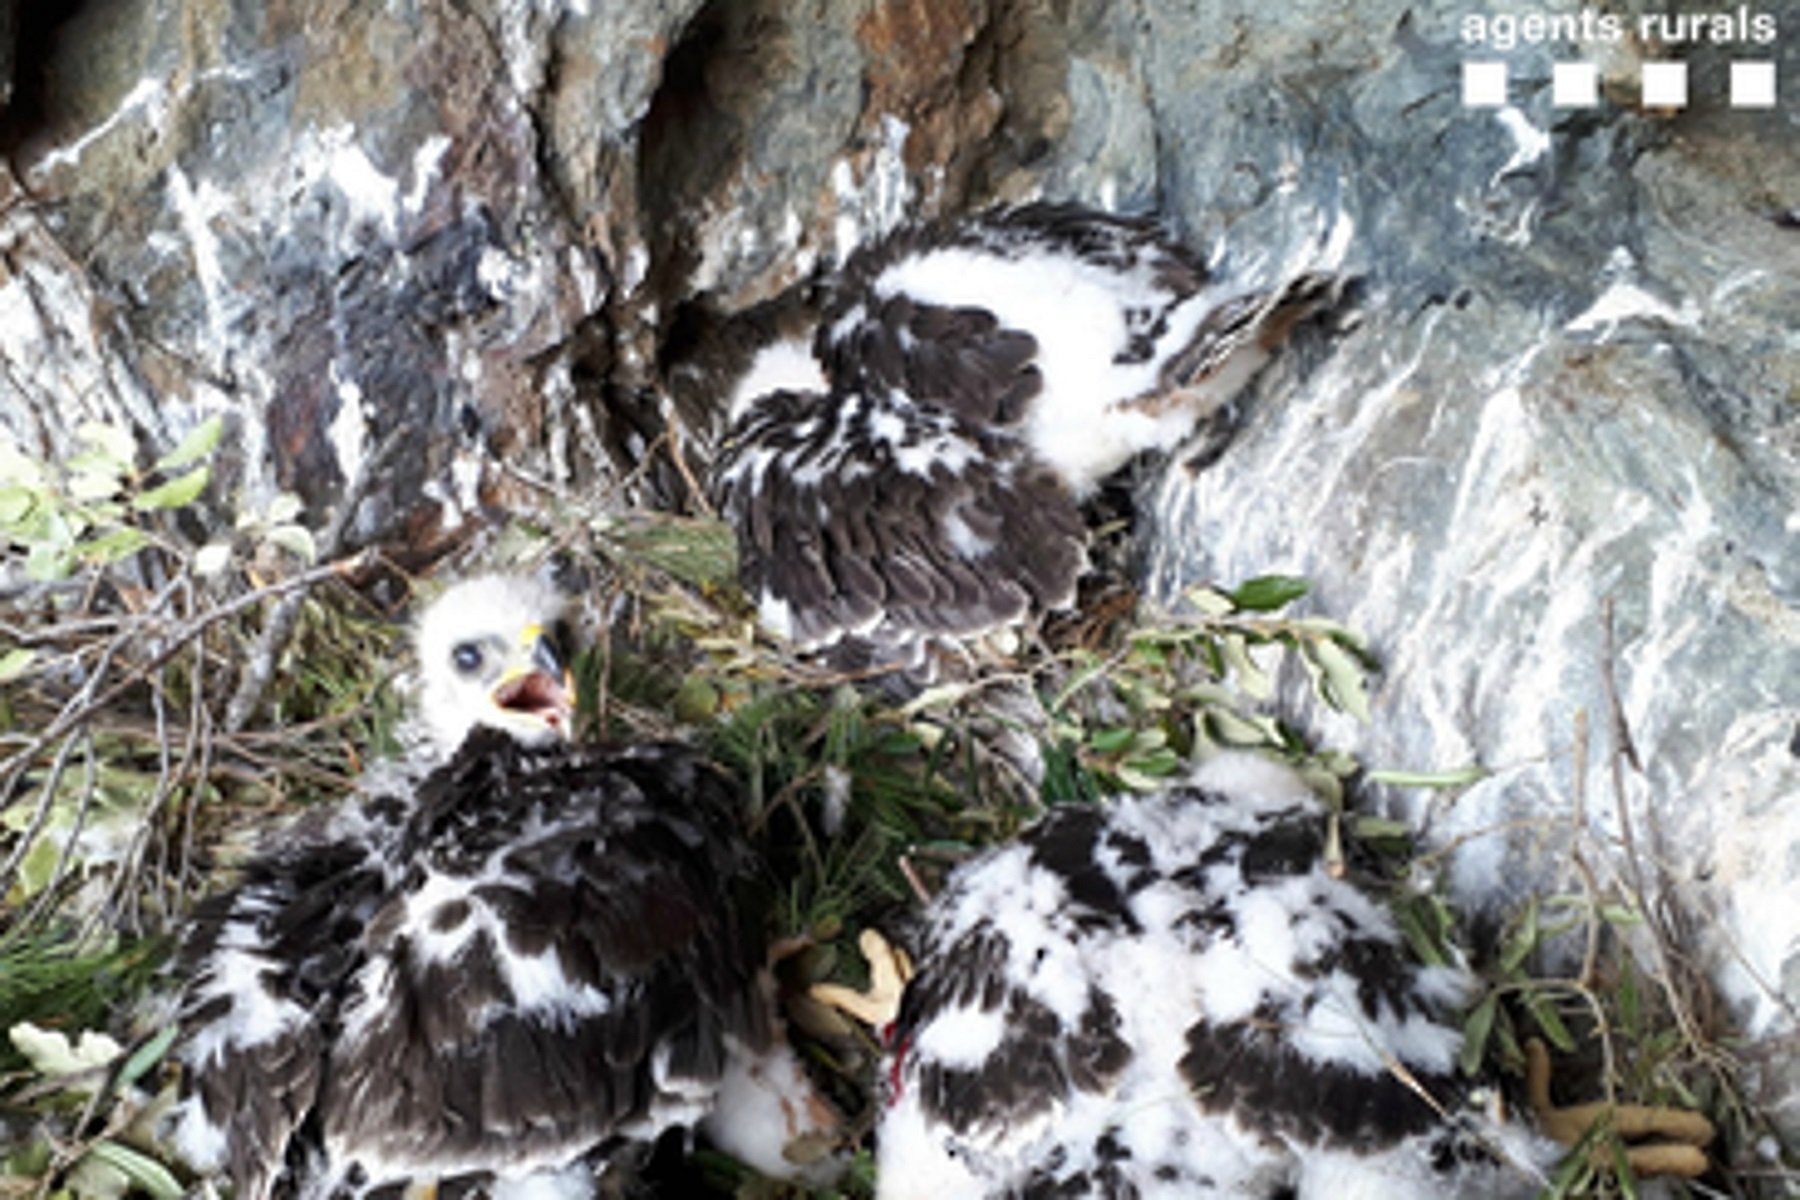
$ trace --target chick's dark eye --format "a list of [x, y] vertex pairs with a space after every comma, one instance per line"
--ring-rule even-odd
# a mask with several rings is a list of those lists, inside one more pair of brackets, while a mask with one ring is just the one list
[[454, 646], [451, 653], [452, 661], [457, 670], [464, 674], [473, 673], [481, 667], [483, 660], [483, 654], [480, 646], [472, 642], [463, 642]]

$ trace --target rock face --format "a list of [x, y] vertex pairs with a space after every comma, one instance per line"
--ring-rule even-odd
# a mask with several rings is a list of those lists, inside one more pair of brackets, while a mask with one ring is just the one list
[[[366, 491], [353, 532], [431, 551], [482, 511], [531, 508], [543, 487], [596, 488], [650, 459], [622, 494], [667, 506], [692, 500], [660, 442], [673, 409], [660, 383], [685, 317], [735, 311], [775, 295], [899, 218], [1038, 194], [1164, 214], [1180, 232], [1247, 276], [1274, 271], [1338, 218], [1354, 222], [1353, 264], [1366, 278], [1354, 328], [1295, 346], [1247, 398], [1239, 439], [1206, 471], [1169, 467], [1142, 486], [1148, 591], [1171, 602], [1187, 582], [1287, 570], [1313, 579], [1317, 607], [1362, 629], [1386, 667], [1369, 727], [1315, 726], [1379, 766], [1488, 765], [1492, 775], [1452, 800], [1396, 792], [1385, 799], [1450, 844], [1456, 888], [1499, 904], [1519, 888], [1564, 885], [1577, 798], [1587, 834], [1625, 862], [1610, 759], [1625, 728], [1637, 753], [1621, 784], [1642, 875], [1697, 921], [1692, 953], [1724, 988], [1760, 1057], [1793, 1033], [1800, 987], [1800, 563], [1800, 106], [1734, 110], [1724, 100], [1731, 59], [1773, 59], [1786, 91], [1800, 79], [1800, 27], [1769, 43], [1657, 45], [1634, 39], [1468, 45], [1466, 5], [1067, 0], [505, 0], [293, 5], [224, 0], [116, 0], [22, 20], [3, 134], [12, 165], [0, 211], [0, 429], [38, 454], [61, 453], [86, 418], [132, 425], [149, 452], [214, 411], [231, 415], [236, 435], [219, 502], [253, 504], [292, 488], [320, 521], [378, 446], [399, 430], [406, 448]], [[1638, 108], [1636, 71], [1651, 54], [1689, 62], [1689, 109], [1653, 115]], [[1587, 57], [1604, 71], [1600, 107], [1555, 107], [1550, 63]], [[1471, 56], [1507, 61], [1511, 105], [1464, 107], [1459, 68]], [[1770, 1067], [1768, 1086], [1800, 1130], [1800, 1080]], [[681, 412], [704, 449], [708, 414]]]
[[[1727, 110], [1717, 63], [1694, 63], [1695, 112], [1676, 121], [1553, 108], [1541, 87], [1515, 88], [1513, 109], [1462, 110], [1451, 92], [1407, 89], [1406, 79], [1448, 78], [1455, 62], [1425, 30], [1400, 27], [1384, 69], [1351, 85], [1285, 153], [1318, 171], [1323, 156], [1348, 180], [1335, 195], [1356, 222], [1370, 285], [1361, 323], [1310, 370], [1299, 354], [1263, 385], [1231, 450], [1200, 475], [1171, 469], [1149, 486], [1148, 575], [1165, 600], [1190, 581], [1278, 570], [1311, 578], [1319, 605], [1366, 633], [1386, 667], [1367, 729], [1319, 718], [1333, 739], [1377, 766], [1487, 765], [1490, 776], [1453, 799], [1393, 794], [1388, 801], [1440, 843], [1457, 845], [1450, 880], [1464, 899], [1502, 906], [1524, 889], [1581, 891], [1572, 849], [1599, 846], [1603, 883], [1630, 889], [1635, 873], [1690, 914], [1683, 946], [1721, 983], [1753, 1037], [1790, 1037], [1800, 972], [1800, 912], [1791, 903], [1800, 856], [1800, 374], [1800, 239], [1783, 209], [1800, 190], [1794, 115]], [[1773, 1069], [1766, 1082], [1790, 1126], [1800, 1114], [1796, 1076]], [[1791, 151], [1723, 167], [1737, 140]], [[1236, 151], [1272, 173], [1285, 151], [1277, 144]], [[1631, 753], [1615, 787], [1613, 753]]]

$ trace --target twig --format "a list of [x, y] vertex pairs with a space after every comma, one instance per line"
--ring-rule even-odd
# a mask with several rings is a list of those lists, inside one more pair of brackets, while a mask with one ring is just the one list
[[134, 934], [141, 934], [141, 907], [139, 903], [139, 884], [155, 827], [156, 819], [173, 786], [165, 666], [154, 673], [149, 680], [151, 709], [157, 759], [157, 780], [154, 794], [136, 824], [130, 845], [115, 876], [106, 902], [96, 923], [106, 928], [116, 929], [128, 923]]
[[1603, 658], [1601, 672], [1609, 708], [1615, 748], [1609, 758], [1611, 785], [1631, 898], [1644, 918], [1650, 941], [1656, 953], [1658, 982], [1670, 1006], [1671, 1013], [1688, 1045], [1698, 1050], [1706, 1045], [1675, 977], [1676, 963], [1649, 900], [1626, 792], [1623, 766], [1628, 762], [1640, 775], [1643, 769], [1632, 740], [1615, 678], [1614, 602], [1610, 596], [1602, 601]]
[[[1600, 899], [1598, 886], [1592, 870], [1581, 851], [1581, 845], [1588, 835], [1586, 793], [1586, 773], [1589, 761], [1589, 734], [1588, 713], [1586, 707], [1577, 709], [1574, 716], [1573, 806], [1574, 846], [1571, 859], [1582, 878], [1589, 905], [1589, 915], [1585, 925], [1584, 950], [1579, 978], [1584, 986], [1591, 986], [1596, 975], [1599, 947], [1600, 920], [1598, 914]], [[1609, 1076], [1607, 1083], [1610, 1098], [1611, 1081]]]
[[1637, 756], [1618, 691], [1615, 673], [1614, 601], [1609, 595], [1602, 602], [1601, 614], [1603, 643], [1601, 673], [1609, 710], [1610, 729], [1614, 745], [1608, 763], [1617, 821], [1631, 886], [1640, 910], [1648, 916], [1647, 893], [1624, 784], [1624, 766], [1627, 762], [1641, 775], [1643, 766]]
[[612, 511], [622, 501], [629, 506], [628, 492], [647, 479], [652, 468], [656, 454], [670, 436], [667, 426], [646, 445], [638, 461], [631, 469], [608, 484], [600, 495], [597, 507], [602, 513]]
[[715, 518], [719, 515], [711, 503], [706, 490], [700, 485], [687, 461], [682, 449], [679, 425], [671, 422], [665, 432], [664, 439], [668, 455], [703, 513], [709, 518]]
[[[0, 786], [0, 796], [4, 796], [35, 755], [163, 665], [190, 642], [214, 626], [270, 598], [309, 587], [325, 579], [345, 575], [363, 567], [373, 556], [371, 551], [363, 551], [244, 594], [195, 617], [175, 633], [151, 659], [95, 697], [85, 687], [44, 730], [8, 758], [5, 763], [6, 779]], [[117, 649], [117, 642], [108, 647], [109, 654]]]
[[[164, 666], [153, 675], [151, 697], [158, 762], [156, 789], [139, 822], [124, 869], [114, 879], [102, 924], [111, 929], [127, 924], [141, 935], [144, 923], [142, 873], [151, 870], [157, 891], [165, 897], [169, 892], [171, 841], [176, 831], [159, 826], [159, 818], [176, 793], [179, 779], [205, 780], [205, 773], [194, 773], [195, 757], [200, 754], [206, 710], [203, 688], [191, 688], [187, 716], [177, 761], [169, 725], [169, 700]], [[205, 642], [198, 638], [190, 644], [195, 654], [190, 678], [204, 679]], [[189, 788], [185, 796], [190, 808], [200, 791], [197, 785]], [[191, 584], [184, 589], [190, 607], [194, 600]], [[177, 869], [185, 871], [185, 856]]]
[[[62, 740], [42, 787], [41, 797], [32, 817], [0, 871], [0, 891], [9, 889], [24, 858], [42, 832], [49, 819], [55, 796], [76, 742], [74, 736], [66, 736], [73, 722], [63, 720], [78, 702], [85, 711], [99, 704], [92, 699], [120, 645], [115, 641], [104, 648], [101, 659], [53, 727], [41, 734], [16, 756], [17, 764], [0, 790], [0, 809], [4, 808], [15, 781], [38, 752], [58, 739]], [[11, 939], [0, 936], [0, 947]], [[23, 929], [26, 923], [20, 922], [14, 930]]]
[[[1633, 740], [1616, 683], [1615, 601], [1610, 595], [1603, 599], [1601, 609], [1603, 644], [1602, 670], [1613, 734], [1617, 740], [1617, 753], [1640, 775], [1644, 769]], [[1618, 775], [1617, 759], [1615, 759], [1614, 774]]]
[[558, 501], [565, 501], [567, 497], [561, 488], [553, 482], [543, 479], [512, 462], [500, 461], [497, 465], [502, 474], [536, 491], [544, 494]]
[[[213, 752], [211, 712], [205, 703], [202, 689], [192, 688], [189, 696], [188, 741], [184, 749], [182, 763], [194, 784], [186, 790], [177, 819], [178, 830], [171, 830], [164, 838], [164, 871], [167, 875], [167, 848], [170, 840], [179, 834], [180, 839], [174, 874], [173, 902], [175, 911], [184, 911], [187, 893], [196, 819], [196, 811], [202, 791], [201, 783], [209, 778]], [[206, 652], [204, 642], [196, 641], [192, 643], [193, 655], [192, 678], [204, 678]]]
[[1584, 926], [1584, 947], [1579, 977], [1584, 986], [1593, 986], [1598, 970], [1601, 894], [1595, 874], [1578, 844], [1571, 852], [1571, 860], [1582, 880], [1589, 911]]
[[112, 632], [135, 619], [130, 616], [110, 615], [33, 628], [0, 620], [0, 636], [17, 645], [29, 647], [58, 642], [70, 638], [79, 638]]
[[[84, 830], [97, 790], [97, 768], [91, 730], [83, 730], [71, 734], [64, 746], [71, 749], [77, 741], [82, 744], [84, 775], [80, 790], [80, 802], [49, 879], [42, 888], [32, 904], [16, 923], [15, 932], [37, 928], [40, 919], [56, 900], [59, 887], [69, 871], [80, 836]], [[57, 778], [46, 784], [42, 809], [51, 808], [60, 777], [60, 771]], [[0, 938], [0, 946], [8, 945], [12, 938], [8, 935]], [[31, 843], [21, 841], [19, 853], [23, 852]], [[12, 876], [10, 871], [3, 878], [10, 884]], [[83, 929], [82, 936], [84, 940], [88, 931]]]
[[[196, 784], [188, 789], [181, 821], [182, 831], [175, 900], [178, 912], [184, 909], [190, 881], [201, 791], [199, 782], [211, 778], [214, 762], [214, 743], [211, 711], [202, 701], [200, 689], [194, 689], [191, 701], [193, 714], [190, 729], [200, 732], [199, 761], [193, 776]], [[196, 678], [204, 656], [204, 648], [196, 642]]]
[[1587, 708], [1577, 708], [1574, 717], [1573, 746], [1573, 777], [1572, 800], [1574, 826], [1578, 837], [1587, 831], [1587, 792], [1585, 779], [1589, 760], [1589, 720]]
[[[226, 707], [222, 728], [228, 734], [239, 732], [255, 714], [273, 678], [279, 658], [290, 641], [310, 588], [310, 583], [291, 592], [276, 604], [240, 676], [238, 685]], [[411, 430], [403, 426], [393, 432], [360, 466], [356, 476], [321, 535], [319, 543], [320, 556], [329, 560], [342, 555], [354, 515], [388, 461], [393, 457]]]
[[897, 865], [920, 904], [928, 906], [933, 898], [931, 893], [922, 880], [912, 862], [910, 854], [902, 854], [897, 857]]

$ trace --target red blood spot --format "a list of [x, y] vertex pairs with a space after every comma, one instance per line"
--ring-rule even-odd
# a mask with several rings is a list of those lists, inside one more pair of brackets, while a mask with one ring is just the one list
[[[887, 1077], [887, 1102], [890, 1107], [898, 1103], [903, 1094], [902, 1071], [906, 1057], [909, 1052], [912, 1038], [908, 1036], [900, 1039], [894, 1047]], [[883, 1033], [883, 1041], [892, 1042], [894, 1030], [891, 1024]]]

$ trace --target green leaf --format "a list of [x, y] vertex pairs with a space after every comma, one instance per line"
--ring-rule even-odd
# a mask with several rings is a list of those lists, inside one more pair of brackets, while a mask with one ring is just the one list
[[678, 720], [691, 724], [698, 724], [711, 719], [718, 713], [721, 703], [721, 696], [716, 686], [702, 675], [694, 674], [684, 679], [678, 688], [670, 704], [671, 710]]
[[16, 872], [13, 886], [18, 898], [27, 899], [37, 896], [51, 882], [61, 857], [61, 848], [51, 836], [40, 836], [25, 855]]
[[1615, 990], [1617, 1013], [1617, 1022], [1621, 1030], [1629, 1037], [1636, 1038], [1642, 1027], [1642, 1002], [1635, 971], [1628, 958], [1622, 965], [1622, 970]]
[[158, 1063], [167, 1052], [180, 1032], [179, 1025], [171, 1023], [133, 1052], [120, 1070], [117, 1085], [122, 1088], [130, 1086]]
[[1251, 658], [1245, 638], [1241, 633], [1232, 632], [1226, 635], [1219, 640], [1219, 648], [1224, 660], [1234, 674], [1239, 687], [1254, 700], [1267, 700], [1273, 693], [1273, 684], [1269, 677]]
[[1402, 840], [1412, 837], [1412, 826], [1405, 821], [1366, 815], [1358, 815], [1352, 819], [1352, 830], [1355, 837], [1361, 840]]
[[92, 1030], [83, 1030], [73, 1044], [67, 1034], [56, 1030], [42, 1028], [29, 1021], [21, 1021], [8, 1030], [9, 1040], [39, 1074], [49, 1078], [80, 1074], [110, 1064], [123, 1050], [111, 1036]]
[[917, 735], [903, 731], [895, 730], [883, 733], [874, 744], [874, 748], [877, 753], [891, 757], [901, 757], [916, 754], [923, 746]]
[[114, 497], [109, 497], [80, 507], [71, 507], [66, 515], [78, 533], [100, 525], [115, 525], [123, 522], [128, 510]]
[[27, 672], [38, 657], [38, 650], [22, 647], [16, 647], [0, 655], [0, 684], [12, 682]]
[[1211, 587], [1199, 586], [1190, 589], [1185, 593], [1187, 598], [1202, 615], [1213, 617], [1226, 616], [1235, 610], [1236, 606], [1231, 597]]
[[1210, 637], [1199, 643], [1198, 648], [1206, 668], [1212, 678], [1222, 682], [1227, 679], [1229, 668], [1216, 637]]
[[217, 447], [224, 429], [223, 417], [215, 414], [191, 430], [174, 449], [157, 461], [156, 468], [167, 471], [182, 467], [210, 455]]
[[1089, 749], [1098, 754], [1108, 755], [1122, 752], [1131, 746], [1136, 736], [1136, 730], [1128, 726], [1119, 726], [1093, 732], [1087, 740]]
[[1339, 622], [1329, 618], [1316, 616], [1292, 618], [1288, 623], [1300, 630], [1331, 638], [1359, 656], [1366, 656], [1368, 652], [1361, 635]]
[[1166, 786], [1166, 777], [1138, 770], [1129, 764], [1121, 764], [1111, 772], [1121, 785], [1133, 791], [1143, 793], [1159, 791]]
[[123, 485], [123, 475], [119, 473], [108, 463], [90, 456], [78, 456], [67, 464], [70, 473], [67, 485], [68, 496], [75, 501], [93, 501], [107, 499], [117, 495]]
[[1168, 743], [1168, 733], [1160, 726], [1150, 726], [1136, 730], [1131, 742], [1131, 751], [1138, 756], [1162, 750]]
[[73, 570], [75, 563], [74, 551], [71, 543], [64, 541], [45, 541], [31, 546], [27, 556], [26, 567], [27, 576], [36, 582], [53, 582], [67, 577]]
[[183, 1189], [166, 1167], [146, 1155], [114, 1141], [103, 1140], [90, 1145], [87, 1156], [117, 1171], [156, 1200], [179, 1200], [184, 1194]]
[[[1295, 765], [1295, 769], [1307, 786], [1325, 803], [1335, 823], [1343, 810], [1343, 786], [1339, 776], [1314, 764], [1302, 762]], [[1284, 737], [1281, 748], [1291, 748]], [[1276, 722], [1278, 737], [1281, 732]]]
[[22, 526], [35, 510], [39, 502], [39, 493], [33, 489], [19, 484], [6, 483], [0, 485], [0, 527], [16, 529]]
[[0, 1176], [9, 1175], [15, 1178], [35, 1179], [47, 1173], [54, 1159], [53, 1149], [48, 1141], [38, 1138], [14, 1149], [0, 1161]]
[[1469, 1015], [1464, 1024], [1464, 1040], [1458, 1056], [1458, 1067], [1466, 1077], [1475, 1077], [1479, 1075], [1498, 1008], [1498, 994], [1490, 991]]
[[150, 538], [143, 531], [129, 526], [120, 526], [80, 545], [79, 552], [84, 561], [98, 565], [105, 565], [122, 560], [137, 552], [150, 542]]
[[1628, 1200], [1638, 1200], [1638, 1192], [1634, 1175], [1631, 1169], [1625, 1148], [1620, 1138], [1614, 1137], [1609, 1138], [1614, 1177], [1623, 1195]]
[[1308, 592], [1309, 584], [1300, 577], [1277, 575], [1254, 577], [1226, 594], [1238, 610], [1264, 612], [1279, 609]]
[[133, 498], [132, 507], [140, 511], [161, 510], [180, 508], [192, 503], [204, 491], [210, 476], [209, 466], [202, 465]]
[[1271, 739], [1265, 728], [1226, 709], [1212, 709], [1200, 715], [1206, 726], [1205, 731], [1213, 735], [1218, 741], [1235, 746], [1255, 746], [1279, 744], [1278, 739]]
[[1182, 763], [1181, 757], [1173, 748], [1161, 747], [1144, 754], [1134, 756], [1126, 761], [1124, 767], [1142, 775], [1154, 778], [1164, 778], [1174, 773]]
[[1507, 1012], [1503, 1009], [1497, 1022], [1493, 1039], [1499, 1050], [1500, 1061], [1504, 1062], [1512, 1070], [1523, 1071], [1525, 1056], [1518, 1040], [1513, 1020]]
[[1537, 895], [1531, 895], [1528, 899], [1519, 923], [1503, 947], [1499, 962], [1501, 970], [1509, 975], [1517, 972], [1539, 943], [1538, 900]]
[[1573, 1147], [1569, 1149], [1559, 1164], [1542, 1196], [1557, 1200], [1572, 1196], [1586, 1196], [1591, 1193], [1594, 1171], [1591, 1161], [1591, 1145], [1604, 1126], [1597, 1121], [1587, 1129]]
[[287, 523], [271, 527], [265, 535], [265, 542], [285, 551], [306, 563], [312, 563], [317, 557], [316, 543], [310, 531], [302, 525]]
[[1091, 771], [1083, 769], [1078, 762], [1071, 743], [1063, 742], [1045, 747], [1043, 776], [1039, 788], [1040, 799], [1047, 805], [1094, 802], [1101, 793]]
[[1445, 789], [1469, 785], [1486, 778], [1489, 773], [1485, 767], [1473, 763], [1462, 767], [1436, 771], [1412, 771], [1401, 769], [1374, 769], [1367, 772], [1366, 778], [1370, 781], [1394, 786]]
[[1575, 1053], [1576, 1043], [1563, 1022], [1551, 998], [1543, 992], [1527, 990], [1524, 994], [1525, 1007], [1543, 1035], [1555, 1048], [1565, 1053]]
[[1310, 644], [1310, 653], [1324, 674], [1325, 696], [1328, 702], [1360, 721], [1366, 722], [1370, 720], [1369, 704], [1363, 681], [1364, 677], [1362, 666], [1348, 651], [1335, 640], [1327, 639]]
[[45, 542], [72, 542], [74, 536], [68, 514], [63, 510], [57, 497], [43, 496], [32, 508], [21, 515], [21, 520], [4, 528], [10, 538], [29, 547]]
[[1229, 689], [1214, 683], [1198, 683], [1183, 689], [1179, 696], [1196, 707], [1230, 707], [1235, 698]]
[[1644, 924], [1643, 915], [1634, 907], [1624, 904], [1602, 904], [1598, 910], [1602, 919], [1615, 926], [1632, 927]]
[[[1677, 1074], [1663, 1072], [1661, 1082], [1674, 1095], [1676, 1104], [1695, 1110], [1705, 1110], [1708, 1106], [1694, 1089], [1689, 1087]], [[1674, 1035], [1667, 1049], [1654, 1057], [1665, 1058], [1672, 1054], [1681, 1043], [1679, 1031], [1674, 1031]]]
[[1443, 950], [1440, 937], [1434, 932], [1432, 919], [1436, 914], [1434, 897], [1421, 897], [1395, 906], [1394, 915], [1404, 938], [1415, 956], [1430, 966], [1448, 966], [1448, 959]]
[[120, 475], [132, 471], [136, 453], [136, 440], [129, 430], [105, 423], [89, 421], [78, 427], [75, 432], [77, 439], [89, 446], [97, 457], [111, 464]]

